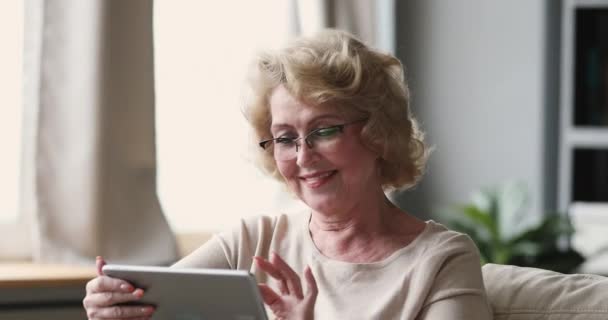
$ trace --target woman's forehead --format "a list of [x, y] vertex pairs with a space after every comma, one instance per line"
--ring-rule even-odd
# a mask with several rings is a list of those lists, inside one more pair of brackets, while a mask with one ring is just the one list
[[343, 121], [342, 117], [336, 114], [330, 113], [325, 114], [321, 114], [316, 116], [310, 117], [294, 118], [286, 121], [282, 121], [279, 119], [273, 119], [271, 126], [271, 130], [278, 130], [284, 128], [294, 128], [301, 127], [305, 128], [313, 126], [317, 123], [325, 121]]
[[271, 127], [275, 127], [287, 125], [294, 126], [301, 124], [324, 119], [342, 119], [343, 115], [338, 108], [327, 105], [318, 106], [300, 100], [294, 97], [288, 90], [281, 86], [273, 90], [270, 100]]

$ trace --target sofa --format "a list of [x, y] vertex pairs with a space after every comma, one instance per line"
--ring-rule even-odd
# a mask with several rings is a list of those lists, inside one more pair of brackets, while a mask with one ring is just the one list
[[494, 320], [604, 320], [608, 320], [608, 278], [599, 275], [579, 274], [568, 275], [540, 269], [520, 267], [508, 265], [487, 264], [482, 267], [483, 276], [487, 294], [494, 316]]

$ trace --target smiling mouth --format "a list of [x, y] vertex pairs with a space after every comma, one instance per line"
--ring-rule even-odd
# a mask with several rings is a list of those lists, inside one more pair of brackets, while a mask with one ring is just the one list
[[302, 180], [308, 187], [313, 188], [317, 188], [323, 185], [329, 181], [337, 172], [336, 170], [332, 170], [332, 171], [321, 172], [321, 173], [303, 176], [298, 179]]

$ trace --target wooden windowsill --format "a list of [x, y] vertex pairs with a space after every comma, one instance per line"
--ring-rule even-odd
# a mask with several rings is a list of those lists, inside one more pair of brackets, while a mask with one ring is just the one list
[[8, 262], [4, 263], [0, 262], [0, 289], [19, 288], [33, 288], [56, 287], [65, 287], [82, 286], [82, 289], [88, 281], [96, 276], [96, 271], [94, 267], [48, 264], [40, 264], [24, 262]]
[[[83, 289], [87, 282], [96, 276], [96, 271], [94, 266], [81, 266], [54, 264], [41, 264], [24, 261], [8, 261], [4, 262], [0, 261], [0, 289], [21, 288], [25, 289], [32, 288], [82, 287]], [[199, 233], [184, 233], [178, 234], [177, 239], [181, 258], [182, 257], [192, 252], [212, 236], [207, 233], [201, 232]]]

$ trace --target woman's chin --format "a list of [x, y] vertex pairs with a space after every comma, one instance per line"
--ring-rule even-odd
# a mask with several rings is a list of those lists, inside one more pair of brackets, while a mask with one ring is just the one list
[[344, 204], [348, 203], [343, 196], [341, 196], [339, 191], [340, 189], [331, 184], [328, 184], [319, 188], [311, 188], [307, 185], [302, 183], [297, 185], [294, 191], [298, 198], [313, 210], [320, 212], [332, 212], [336, 210], [336, 205]]
[[303, 202], [309, 207], [315, 211], [320, 212], [326, 212], [324, 213], [332, 212], [338, 209], [336, 205], [344, 202], [339, 200], [336, 196], [324, 195], [310, 195], [308, 196], [302, 197]]

